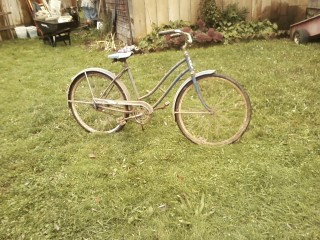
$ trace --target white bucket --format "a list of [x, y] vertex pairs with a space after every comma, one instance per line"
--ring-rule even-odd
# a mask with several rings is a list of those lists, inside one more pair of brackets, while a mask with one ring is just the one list
[[20, 27], [15, 27], [15, 30], [17, 37], [22, 39], [27, 38], [27, 28], [24, 26], [18, 26]]
[[102, 30], [103, 28], [103, 22], [97, 21], [97, 26], [95, 27], [99, 30]]
[[27, 30], [27, 32], [30, 38], [34, 38], [38, 37], [37, 30], [38, 29], [34, 26], [30, 26], [26, 28]]

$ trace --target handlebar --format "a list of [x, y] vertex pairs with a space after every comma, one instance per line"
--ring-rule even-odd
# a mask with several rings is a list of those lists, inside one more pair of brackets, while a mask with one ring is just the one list
[[161, 35], [159, 36], [171, 34], [180, 33], [183, 31], [177, 29], [175, 30], [167, 30], [161, 31], [157, 34]]
[[184, 45], [184, 49], [187, 45], [187, 44], [191, 44], [192, 42], [192, 38], [190, 33], [184, 32], [182, 30], [178, 29], [174, 29], [172, 30], [168, 30], [160, 31], [158, 34], [160, 35], [158, 36], [169, 35], [172, 37], [175, 37], [183, 35], [186, 37], [186, 44]]

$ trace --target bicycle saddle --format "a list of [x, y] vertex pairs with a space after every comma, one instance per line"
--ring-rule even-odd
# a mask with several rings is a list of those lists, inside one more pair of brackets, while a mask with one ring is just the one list
[[131, 52], [120, 53], [116, 53], [108, 55], [108, 58], [116, 60], [126, 59], [130, 57], [133, 53], [134, 52], [129, 51]]

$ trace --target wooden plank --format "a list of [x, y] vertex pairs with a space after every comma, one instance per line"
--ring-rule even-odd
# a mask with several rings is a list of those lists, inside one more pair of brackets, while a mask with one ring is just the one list
[[[238, 3], [238, 1], [232, 0], [224, 0], [223, 3], [223, 9], [226, 9], [227, 6], [231, 4]], [[245, 3], [242, 1], [241, 0], [241, 4], [237, 5], [240, 7]]]
[[191, 9], [190, 14], [191, 14], [190, 18], [190, 22], [193, 23], [195, 23], [197, 20], [199, 16], [198, 17], [199, 13], [199, 8], [201, 0], [191, 0], [191, 7], [190, 5]]
[[3, 16], [11, 14], [11, 12], [0, 12], [0, 16]]
[[290, 0], [281, 0], [280, 9], [280, 13], [279, 11], [280, 16], [288, 16], [289, 7], [290, 3]]
[[261, 16], [261, 20], [267, 19], [270, 18], [271, 10], [271, 0], [262, 0], [261, 8], [262, 10]]
[[0, 31], [9, 30], [13, 29], [16, 27], [12, 25], [11, 25], [9, 26], [0, 27]]
[[283, 30], [288, 29], [289, 29], [290, 25], [291, 25], [289, 17], [289, 8], [290, 0], [281, 0], [279, 9], [278, 14], [276, 21], [278, 25], [279, 29]]
[[156, 0], [145, 0], [145, 11], [146, 17], [145, 15], [146, 23], [146, 27], [147, 33], [150, 33], [152, 30], [152, 23], [157, 24], [158, 20], [157, 19], [157, 4]]
[[271, 20], [276, 19], [277, 19], [277, 18], [279, 15], [280, 7], [280, 3], [282, 3], [278, 0], [271, 0], [271, 4], [270, 17]]
[[222, 2], [222, 6], [221, 6], [223, 10], [227, 8], [226, 7], [230, 4], [232, 0], [223, 0]]
[[246, 17], [246, 20], [250, 21], [251, 19], [252, 21], [252, 0], [248, 0], [241, 2], [241, 3], [237, 1], [234, 1], [234, 4], [237, 4], [239, 9], [243, 8], [243, 7], [247, 9], [248, 13]]
[[176, 21], [180, 19], [180, 0], [170, 0], [169, 3], [169, 20], [172, 21]]
[[244, 0], [240, 1], [236, 0], [218, 0], [220, 1], [216, 1], [217, 6], [224, 10], [226, 9], [228, 5], [235, 4], [237, 4], [238, 8], [243, 8], [243, 7], [247, 9], [248, 11], [247, 20], [251, 20], [252, 18], [253, 5], [253, 1], [256, 1], [254, 0]]
[[163, 24], [167, 24], [169, 21], [169, 5], [168, 0], [157, 0], [157, 22], [159, 26]]
[[252, 0], [252, 4], [251, 19], [254, 20], [260, 20], [262, 17], [262, 0]]
[[180, 20], [187, 21], [191, 22], [190, 21], [191, 17], [191, 0], [180, 0], [180, 4], [179, 2], [180, 8]]
[[14, 30], [15, 26], [10, 22], [10, 17], [12, 12], [1, 12], [0, 17], [2, 21], [3, 25], [4, 26], [0, 26], [0, 31], [7, 31], [7, 34], [8, 38], [13, 39], [14, 39]]
[[290, 3], [290, 5], [295, 6], [307, 6], [309, 1], [311, 0], [291, 0]]
[[223, 8], [224, 0], [217, 0], [215, 1], [217, 6], [221, 8]]
[[318, 0], [309, 0], [308, 5], [309, 8], [320, 8], [320, 1]]
[[146, 20], [145, 5], [145, 1], [143, 0], [129, 0], [128, 3], [129, 11], [131, 16], [130, 18], [132, 33], [134, 41], [138, 40], [138, 39], [143, 37], [147, 34], [146, 25]]
[[12, 13], [9, 20], [11, 24], [16, 25], [22, 25], [24, 24], [23, 17], [21, 10], [21, 6], [19, 1], [17, 0], [3, 0], [2, 3], [3, 11], [6, 12], [12, 12]]

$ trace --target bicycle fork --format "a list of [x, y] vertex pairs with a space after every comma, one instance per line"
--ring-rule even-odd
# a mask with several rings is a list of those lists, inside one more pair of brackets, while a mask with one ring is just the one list
[[188, 66], [189, 72], [190, 72], [192, 81], [198, 96], [200, 101], [206, 110], [207, 110], [212, 113], [213, 112], [212, 110], [207, 104], [204, 99], [200, 88], [195, 76], [195, 72], [192, 61], [187, 51], [185, 50], [184, 52], [185, 60]]

